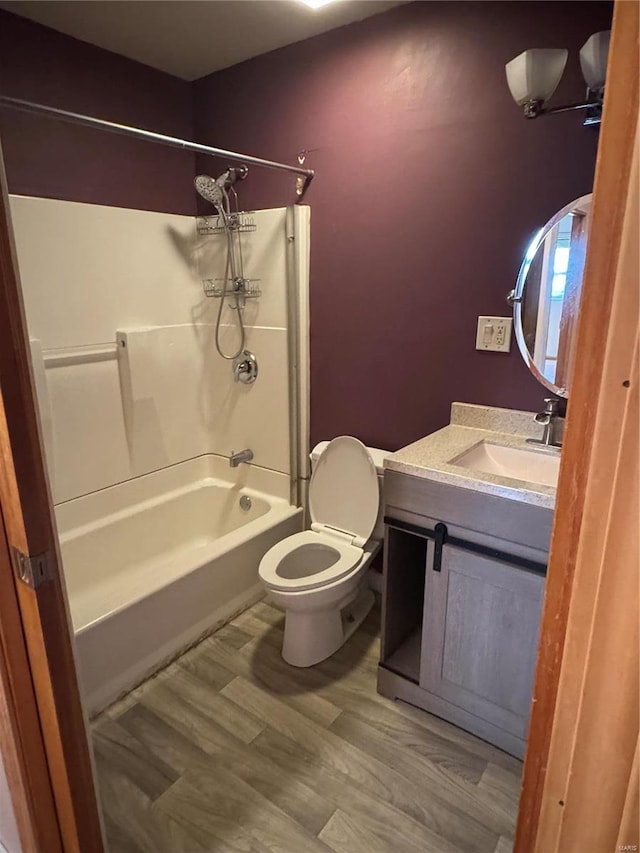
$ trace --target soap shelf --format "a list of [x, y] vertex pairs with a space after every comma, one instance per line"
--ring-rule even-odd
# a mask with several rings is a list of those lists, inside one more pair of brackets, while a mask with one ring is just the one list
[[[254, 217], [251, 212], [234, 212], [227, 216], [228, 226], [232, 231], [243, 233], [255, 232], [257, 228]], [[226, 229], [221, 215], [208, 217], [199, 217], [197, 220], [197, 230], [199, 235], [221, 235], [226, 233]]]
[[257, 284], [261, 279], [243, 279], [235, 280], [228, 278], [217, 278], [215, 279], [203, 279], [202, 282], [205, 296], [211, 298], [218, 298], [239, 296], [240, 300], [255, 298], [259, 297], [263, 294], [260, 288]]

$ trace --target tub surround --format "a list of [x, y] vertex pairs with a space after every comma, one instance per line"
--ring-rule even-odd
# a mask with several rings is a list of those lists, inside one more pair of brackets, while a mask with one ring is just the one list
[[[43, 438], [59, 532], [64, 571], [86, 706], [93, 714], [198, 639], [263, 595], [257, 565], [270, 546], [302, 529], [302, 511], [295, 506], [295, 477], [306, 475], [306, 391], [307, 336], [296, 332], [306, 328], [309, 210], [305, 207], [254, 212], [256, 230], [242, 235], [246, 273], [261, 280], [262, 297], [248, 302], [244, 316], [247, 344], [260, 360], [260, 379], [250, 387], [234, 381], [231, 365], [217, 354], [214, 339], [219, 300], [205, 297], [201, 280], [224, 276], [226, 257], [224, 236], [200, 232], [195, 217], [13, 195], [11, 202]], [[221, 325], [222, 344], [227, 350], [237, 345], [233, 314], [226, 306]], [[253, 450], [253, 464], [229, 468], [229, 456], [244, 447]], [[292, 397], [301, 401], [298, 418], [291, 418]], [[288, 236], [295, 240], [295, 259], [291, 252]], [[299, 386], [293, 395], [292, 374]]]
[[[201, 279], [222, 277], [226, 261], [224, 236], [199, 234], [193, 217], [30, 197], [11, 196], [11, 209], [51, 485], [55, 505], [204, 454], [228, 455], [246, 446], [254, 450], [256, 465], [290, 474], [292, 443], [289, 412], [289, 333], [295, 321], [306, 329], [307, 254], [309, 250], [309, 208], [298, 205], [292, 215], [299, 262], [294, 270], [287, 265], [287, 209], [254, 212], [256, 231], [242, 235], [246, 274], [260, 279], [262, 297], [248, 301], [244, 316], [248, 346], [260, 360], [260, 380], [250, 387], [235, 383], [230, 365], [216, 354], [214, 339], [219, 300], [205, 298]], [[238, 345], [233, 311], [226, 307], [222, 319], [222, 339], [227, 350]], [[288, 286], [296, 288], [300, 319], [296, 320], [289, 306]], [[300, 334], [301, 365], [306, 364], [307, 337]], [[309, 453], [303, 439], [299, 456]], [[96, 350], [106, 350], [104, 357], [95, 358]]]
[[542, 449], [527, 442], [527, 438], [540, 438], [544, 427], [534, 422], [534, 413], [453, 402], [451, 413], [451, 424], [389, 456], [384, 463], [385, 470], [394, 471], [492, 495], [549, 509], [554, 509], [556, 488], [532, 482], [478, 470], [465, 468], [455, 464], [455, 460], [483, 441], [503, 447], [555, 455], [560, 454], [557, 449]]

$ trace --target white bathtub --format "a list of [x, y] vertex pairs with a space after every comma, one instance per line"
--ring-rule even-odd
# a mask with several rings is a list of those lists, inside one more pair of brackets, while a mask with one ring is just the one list
[[[255, 601], [264, 593], [258, 578], [258, 564], [263, 555], [274, 543], [302, 528], [302, 511], [288, 504], [289, 481], [285, 475], [246, 465], [231, 470], [225, 458], [207, 455], [57, 506], [56, 515], [84, 698], [89, 714], [95, 714], [194, 641]], [[244, 496], [252, 501], [250, 509], [242, 509], [240, 499]]]

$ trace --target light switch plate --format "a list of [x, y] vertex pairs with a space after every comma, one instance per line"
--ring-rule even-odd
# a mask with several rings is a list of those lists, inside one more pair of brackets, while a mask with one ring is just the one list
[[512, 317], [499, 317], [479, 316], [478, 320], [476, 342], [476, 349], [481, 350], [501, 352], [509, 352], [511, 343], [512, 323]]

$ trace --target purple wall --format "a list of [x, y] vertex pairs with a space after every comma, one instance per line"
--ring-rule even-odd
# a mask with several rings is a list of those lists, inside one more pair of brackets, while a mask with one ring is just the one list
[[[293, 163], [300, 148], [310, 150], [307, 164], [318, 171], [305, 200], [312, 206], [311, 288], [311, 371], [312, 441], [348, 432], [371, 444], [393, 450], [447, 423], [452, 400], [538, 410], [545, 392], [523, 365], [514, 342], [510, 356], [474, 351], [477, 315], [508, 315], [504, 297], [514, 283], [523, 252], [534, 231], [568, 201], [591, 190], [598, 134], [582, 127], [579, 115], [565, 114], [527, 123], [509, 96], [503, 64], [529, 46], [566, 46], [571, 50], [567, 71], [555, 98], [556, 102], [582, 99], [584, 92], [577, 52], [590, 33], [610, 27], [611, 5], [598, 2], [417, 2], [258, 58], [195, 82], [195, 130], [198, 140]], [[293, 178], [253, 168], [239, 192], [244, 207], [270, 207], [293, 202]]]
[[[196, 212], [192, 184], [195, 158], [189, 153], [81, 127], [0, 109], [0, 130], [10, 192], [126, 207], [190, 214]], [[193, 135], [190, 84], [148, 67], [0, 10], [0, 90], [3, 94], [187, 138]]]
[[[525, 246], [533, 232], [562, 205], [591, 189], [598, 135], [570, 113], [527, 123], [508, 94], [503, 64], [529, 46], [567, 46], [571, 57], [555, 102], [581, 99], [584, 93], [577, 52], [590, 33], [610, 27], [611, 4], [603, 2], [539, 2], [417, 2], [274, 52], [190, 84], [0, 10], [0, 89], [3, 93], [292, 163], [300, 149], [310, 149], [308, 164], [318, 171], [305, 201], [312, 205], [311, 313], [312, 441], [350, 432], [372, 445], [394, 449], [447, 423], [452, 400], [537, 409], [545, 393], [524, 367], [514, 342], [510, 356], [474, 351], [476, 316], [509, 313], [503, 297], [513, 285]], [[194, 160], [188, 153], [0, 109], [0, 128], [11, 192], [187, 214], [195, 212]], [[253, 168], [239, 192], [244, 207], [271, 207], [295, 202], [294, 177]], [[224, 165], [205, 158], [198, 167], [212, 171]]]

